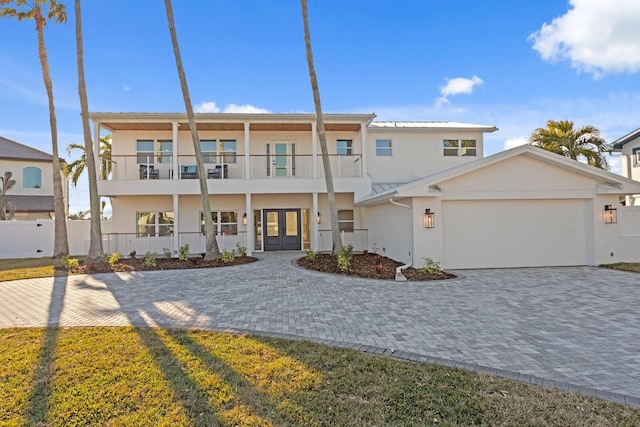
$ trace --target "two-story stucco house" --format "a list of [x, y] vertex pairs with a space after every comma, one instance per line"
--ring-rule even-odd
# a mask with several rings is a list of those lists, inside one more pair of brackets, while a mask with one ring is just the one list
[[[640, 128], [639, 128], [622, 137], [611, 143], [612, 152], [621, 154], [622, 162], [622, 175], [633, 180], [640, 181]], [[625, 201], [627, 206], [640, 206], [640, 194], [628, 195]]]
[[[375, 114], [326, 114], [325, 123], [344, 244], [352, 243], [357, 251], [367, 249], [416, 266], [424, 265], [424, 257], [440, 261], [444, 268], [461, 268], [560, 265], [592, 265], [624, 258], [616, 225], [605, 222], [605, 206], [616, 205], [621, 196], [640, 193], [639, 183], [530, 146], [520, 147], [483, 158], [483, 136], [496, 127], [448, 122], [375, 122]], [[112, 173], [108, 181], [99, 181], [99, 195], [112, 198], [112, 230], [105, 250], [162, 252], [164, 247], [174, 251], [187, 242], [194, 253], [203, 251], [202, 214], [198, 175], [206, 174], [214, 220], [221, 249], [232, 249], [239, 243], [250, 252], [280, 250], [327, 250], [330, 246], [328, 202], [314, 114], [197, 114], [196, 119], [206, 170], [197, 170], [188, 122], [184, 114], [152, 113], [92, 113], [96, 142], [105, 130], [112, 133]]]
[[[13, 203], [16, 208], [14, 219], [21, 220], [49, 219], [54, 217], [53, 174], [53, 159], [51, 155], [6, 138], [0, 137], [0, 175], [4, 175], [7, 171], [12, 173], [12, 179], [17, 182], [7, 193], [7, 200]], [[65, 200], [67, 200], [68, 188], [66, 176], [61, 172]], [[64, 159], [60, 159], [61, 164], [64, 165]]]

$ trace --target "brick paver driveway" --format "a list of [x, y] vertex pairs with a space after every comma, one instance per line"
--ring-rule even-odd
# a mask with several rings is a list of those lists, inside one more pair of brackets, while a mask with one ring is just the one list
[[377, 352], [385, 351], [399, 357], [445, 363], [516, 378], [584, 392], [640, 406], [640, 275], [588, 267], [479, 270], [459, 271], [460, 279], [424, 283], [376, 281], [329, 275], [299, 269], [290, 264], [300, 253], [264, 253], [258, 263], [219, 269], [108, 274], [40, 279], [0, 283], [0, 327], [57, 325], [72, 326], [124, 325], [128, 324], [246, 330], [260, 333], [289, 335]]

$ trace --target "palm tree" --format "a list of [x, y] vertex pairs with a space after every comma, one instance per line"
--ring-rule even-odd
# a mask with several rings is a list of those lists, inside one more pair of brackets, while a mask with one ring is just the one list
[[11, 178], [13, 173], [7, 170], [4, 174], [4, 177], [0, 177], [0, 220], [12, 219], [15, 212], [15, 205], [11, 202], [7, 200], [6, 195], [8, 191], [15, 185], [16, 181]]
[[301, 0], [304, 29], [304, 36], [306, 48], [306, 54], [309, 72], [310, 81], [313, 93], [317, 124], [317, 130], [321, 151], [330, 212], [330, 216], [332, 235], [332, 255], [342, 246], [341, 237], [339, 227], [337, 205], [327, 146], [325, 129], [317, 78], [315, 71], [308, 20], [308, 15], [307, 0]]
[[[58, 153], [57, 132], [57, 126], [52, 85], [44, 36], [44, 29], [48, 20], [52, 20], [56, 23], [65, 23], [67, 18], [65, 5], [53, 0], [14, 0], [16, 8], [3, 7], [0, 11], [0, 16], [14, 18], [20, 20], [31, 19], [35, 20], [38, 42], [38, 53], [43, 75], [43, 79], [48, 98], [50, 127], [52, 144], [55, 225], [54, 249], [53, 257], [58, 258], [69, 254], [65, 211], [60, 162]], [[10, 0], [3, 0], [2, 4], [11, 4]]]
[[83, 264], [92, 264], [98, 262], [103, 255], [100, 202], [97, 186], [96, 164], [95, 164], [93, 147], [89, 117], [88, 101], [84, 71], [83, 42], [82, 29], [81, 5], [80, 0], [75, 0], [76, 34], [77, 60], [78, 84], [78, 89], [80, 101], [82, 122], [85, 146], [85, 162], [88, 173], [90, 204], [90, 242], [88, 255]]
[[196, 124], [185, 73], [181, 58], [175, 27], [171, 0], [165, 0], [165, 5], [169, 28], [177, 69], [191, 133], [195, 154], [199, 180], [203, 210], [206, 240], [205, 259], [207, 260], [219, 258], [220, 255], [217, 243], [212, 220], [211, 209], [206, 178], [204, 172], [204, 164]]
[[548, 120], [545, 128], [538, 128], [532, 132], [529, 143], [533, 145], [558, 154], [577, 160], [581, 158], [586, 158], [588, 164], [603, 169], [608, 169], [608, 165], [605, 156], [605, 151], [607, 147], [604, 139], [600, 137], [600, 132], [595, 126], [588, 125], [575, 130], [573, 121], [565, 120], [558, 121]]
[[[65, 165], [64, 172], [71, 182], [74, 187], [76, 187], [81, 175], [87, 167], [85, 146], [80, 144], [72, 143], [67, 146], [67, 155], [71, 155], [72, 151], [77, 149], [81, 151], [81, 155], [80, 158]], [[100, 138], [100, 150], [101, 164], [100, 175], [102, 180], [107, 180], [112, 171], [111, 150], [111, 136], [109, 135]]]

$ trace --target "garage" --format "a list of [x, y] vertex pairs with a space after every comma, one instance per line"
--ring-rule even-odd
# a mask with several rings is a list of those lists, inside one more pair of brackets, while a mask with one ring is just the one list
[[448, 269], [463, 268], [489, 268], [543, 266], [567, 266], [588, 264], [587, 223], [593, 223], [593, 219], [587, 216], [589, 202], [584, 199], [555, 199], [551, 200], [482, 200], [442, 201], [443, 253], [443, 266]]

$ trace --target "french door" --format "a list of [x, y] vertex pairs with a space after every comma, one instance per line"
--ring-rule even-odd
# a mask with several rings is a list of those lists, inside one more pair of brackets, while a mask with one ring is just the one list
[[301, 250], [301, 209], [263, 209], [264, 251], [289, 250]]

